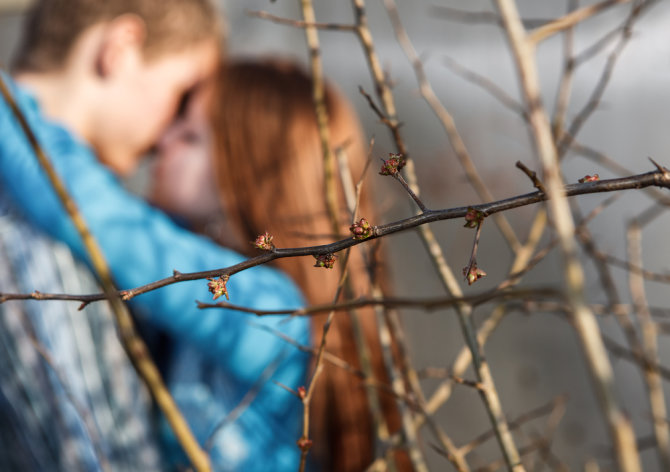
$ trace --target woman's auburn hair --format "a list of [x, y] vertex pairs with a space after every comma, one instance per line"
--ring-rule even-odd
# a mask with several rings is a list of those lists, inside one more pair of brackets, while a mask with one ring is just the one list
[[[249, 255], [258, 253], [248, 242], [267, 231], [272, 234], [277, 247], [298, 247], [328, 243], [335, 239], [325, 203], [323, 159], [312, 94], [312, 80], [299, 65], [289, 61], [267, 60], [262, 62], [236, 61], [222, 66], [212, 111], [215, 152], [214, 166], [223, 205], [232, 227], [239, 228], [238, 240], [245, 242], [237, 249]], [[311, 416], [314, 427], [314, 446], [327, 470], [348, 471], [363, 470], [373, 459], [374, 428], [364, 383], [351, 373], [327, 363], [312, 400]], [[373, 311], [368, 309], [357, 313], [338, 313], [328, 335], [327, 349], [360, 371], [359, 355], [353, 331], [352, 316], [358, 317], [373, 365], [375, 380], [388, 383]], [[352, 107], [330, 84], [326, 84], [325, 97], [332, 148], [343, 148], [355, 182], [361, 176], [367, 157], [360, 124]], [[313, 257], [279, 259], [275, 264], [293, 278], [310, 304], [332, 303], [340, 275], [337, 262], [334, 270], [315, 268]], [[360, 245], [353, 248], [347, 265], [354, 297], [370, 293], [370, 278]], [[383, 408], [391, 430], [399, 428], [399, 419], [393, 398], [381, 390]], [[348, 233], [351, 217], [345, 205], [342, 189], [338, 188], [340, 239]], [[324, 315], [311, 318], [315, 346], [321, 341], [325, 319]], [[363, 192], [359, 214], [374, 223], [375, 219], [371, 203]]]

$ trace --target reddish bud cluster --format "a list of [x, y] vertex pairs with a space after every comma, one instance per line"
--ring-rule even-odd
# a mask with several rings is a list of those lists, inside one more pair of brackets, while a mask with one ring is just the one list
[[227, 289], [226, 284], [229, 278], [229, 275], [225, 275], [218, 278], [219, 279], [208, 278], [209, 281], [208, 286], [209, 290], [213, 295], [213, 299], [215, 300], [223, 295], [229, 301], [229, 297]]
[[253, 243], [255, 247], [262, 250], [269, 251], [273, 250], [275, 247], [273, 243], [273, 236], [266, 231], [265, 233], [258, 236]]
[[483, 221], [485, 217], [484, 212], [475, 209], [471, 207], [469, 207], [467, 212], [465, 216], [465, 223], [464, 227], [471, 228], [475, 228], [480, 225]]
[[353, 235], [353, 238], [361, 240], [369, 238], [373, 235], [373, 228], [365, 218], [361, 218], [359, 221], [351, 225], [349, 229]]
[[297, 390], [298, 397], [302, 400], [304, 400], [306, 396], [306, 390], [305, 386], [299, 386]]
[[315, 256], [316, 262], [314, 267], [321, 267], [329, 269], [333, 268], [336, 260], [336, 256], [331, 253], [327, 253], [329, 254], [324, 254]]
[[595, 175], [587, 175], [577, 181], [580, 183], [592, 182], [600, 180], [598, 174], [593, 174]]
[[396, 175], [405, 165], [405, 161], [402, 154], [389, 153], [389, 159], [383, 161], [380, 172], [380, 175]]
[[297, 442], [297, 444], [299, 448], [302, 452], [307, 452], [311, 447], [313, 443], [311, 439], [303, 437], [301, 437]]
[[485, 277], [488, 274], [482, 270], [478, 268], [476, 264], [472, 264], [469, 268], [467, 267], [463, 268], [463, 273], [469, 285], [471, 285], [481, 278]]

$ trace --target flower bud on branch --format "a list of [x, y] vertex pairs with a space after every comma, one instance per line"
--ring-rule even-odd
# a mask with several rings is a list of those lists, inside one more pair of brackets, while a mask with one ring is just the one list
[[297, 441], [297, 444], [299, 448], [302, 452], [307, 452], [311, 447], [313, 443], [312, 439], [307, 438], [303, 437]]
[[476, 262], [471, 265], [463, 268], [463, 273], [465, 277], [468, 282], [468, 285], [472, 285], [474, 283], [478, 280], [488, 275], [482, 270], [477, 267]]
[[210, 278], [206, 279], [209, 280], [208, 286], [209, 290], [213, 295], [213, 299], [215, 300], [221, 296], [225, 296], [226, 300], [229, 300], [229, 297], [226, 285], [229, 278], [229, 275], [224, 275], [216, 279]]
[[314, 256], [316, 260], [315, 267], [321, 267], [329, 269], [333, 268], [337, 258], [333, 253], [323, 254]]
[[373, 228], [365, 218], [361, 218], [359, 221], [351, 225], [349, 229], [353, 235], [353, 238], [359, 240], [367, 239], [373, 235]]
[[389, 159], [383, 161], [380, 172], [380, 175], [396, 175], [405, 165], [405, 160], [401, 154], [389, 153]]
[[464, 227], [471, 228], [475, 228], [481, 224], [486, 216], [484, 212], [475, 209], [471, 207], [469, 207], [467, 212], [465, 216], [466, 223], [465, 223]]
[[584, 177], [578, 180], [579, 183], [584, 183], [598, 181], [600, 180], [598, 174], [593, 174], [595, 175], [587, 175]]
[[266, 231], [265, 233], [258, 236], [252, 244], [257, 248], [263, 250], [267, 251], [271, 251], [275, 249], [273, 242], [273, 237], [270, 233]]

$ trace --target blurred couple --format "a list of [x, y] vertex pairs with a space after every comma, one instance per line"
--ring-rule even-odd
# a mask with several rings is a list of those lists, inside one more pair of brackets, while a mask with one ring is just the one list
[[[99, 2], [91, 0], [39, 0], [30, 11], [11, 75], [1, 73], [8, 92], [0, 103], [0, 293], [98, 293], [88, 253], [35, 156], [33, 145], [13, 107], [14, 103], [62, 179], [103, 252], [119, 289], [136, 287], [171, 275], [173, 271], [193, 272], [234, 265], [255, 252], [248, 242], [268, 230], [281, 248], [317, 244], [334, 240], [323, 202], [323, 167], [311, 93], [311, 79], [297, 65], [286, 61], [222, 61], [219, 15], [208, 0], [147, 0]], [[155, 426], [155, 414], [116, 336], [107, 304], [94, 302], [78, 313], [76, 302], [30, 301], [0, 302], [0, 468], [6, 470], [173, 470], [188, 465], [167, 425]], [[302, 432], [302, 404], [292, 393], [268, 381], [258, 390], [239, 418], [228, 424], [224, 420], [270, 369], [271, 379], [295, 390], [309, 381], [313, 358], [280, 337], [285, 336], [304, 346], [318, 345], [324, 318], [254, 317], [226, 310], [198, 310], [194, 301], [208, 298], [205, 280], [174, 284], [131, 299], [129, 305], [143, 330], [153, 334], [150, 346], [171, 392], [198, 440], [208, 448], [214, 470], [296, 470], [301, 455], [296, 443]], [[312, 410], [314, 451], [309, 460], [317, 470], [362, 470], [374, 458], [375, 432], [363, 381], [344, 370], [328, 365], [316, 391]], [[284, 259], [275, 263], [278, 269], [262, 266], [233, 275], [227, 285], [233, 303], [256, 309], [298, 308], [305, 303], [331, 303], [340, 270], [315, 269], [313, 259]], [[343, 148], [355, 180], [359, 177], [366, 158], [360, 127], [350, 105], [331, 85], [326, 94], [333, 147]], [[125, 190], [119, 178], [133, 171], [146, 151], [157, 143], [156, 170], [150, 193], [152, 205]], [[359, 369], [358, 352], [353, 340], [351, 314], [338, 314], [328, 339], [328, 350]], [[388, 384], [372, 312], [364, 311], [360, 317], [377, 381]], [[355, 296], [369, 293], [371, 279], [358, 245], [348, 266]], [[400, 427], [393, 397], [380, 390], [384, 413], [392, 431]], [[360, 214], [375, 222], [369, 195], [362, 200]], [[344, 234], [352, 216], [343, 210], [339, 224]]]

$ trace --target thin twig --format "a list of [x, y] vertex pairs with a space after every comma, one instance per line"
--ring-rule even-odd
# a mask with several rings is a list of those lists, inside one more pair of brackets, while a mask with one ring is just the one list
[[275, 372], [285, 357], [285, 352], [282, 352], [266, 366], [258, 378], [234, 408], [229, 411], [227, 415], [216, 424], [204, 444], [204, 449], [209, 453], [214, 446], [217, 434], [227, 426], [235, 422], [251, 404], [258, 394]]
[[222, 308], [255, 315], [259, 317], [268, 316], [311, 316], [332, 311], [345, 311], [372, 306], [381, 306], [385, 308], [420, 308], [426, 311], [431, 311], [453, 307], [460, 304], [468, 304], [474, 306], [498, 300], [533, 299], [555, 298], [561, 292], [548, 288], [518, 289], [510, 289], [502, 290], [498, 287], [494, 290], [488, 290], [476, 295], [457, 297], [448, 296], [423, 299], [387, 297], [382, 298], [372, 297], [366, 297], [329, 304], [321, 305], [313, 305], [305, 308], [291, 309], [260, 310], [232, 304], [226, 301], [214, 303], [206, 303], [198, 302], [198, 307], [202, 309]]
[[[433, 5], [430, 10], [431, 16], [440, 17], [452, 21], [474, 24], [494, 24], [502, 27], [503, 23], [502, 19], [499, 15], [492, 11], [483, 11], [479, 12], [469, 11], [459, 9], [440, 5]], [[554, 20], [535, 18], [523, 19], [524, 26], [528, 28], [538, 27]]]
[[[526, 412], [509, 422], [509, 427], [513, 430], [519, 428], [525, 423], [552, 413], [558, 406], [564, 406], [567, 400], [567, 395], [560, 395], [546, 404]], [[494, 437], [495, 435], [493, 431], [489, 430], [461, 447], [461, 451], [467, 454], [486, 441]]]
[[427, 212], [429, 210], [419, 197], [415, 193], [407, 182], [399, 172], [392, 175], [403, 187], [408, 194], [414, 201], [423, 213]]
[[507, 108], [526, 119], [526, 110], [520, 102], [511, 96], [491, 79], [469, 69], [458, 63], [455, 59], [448, 57], [444, 57], [443, 62], [446, 67], [454, 73], [469, 82], [474, 84], [484, 90], [497, 100]]
[[294, 20], [277, 16], [265, 11], [260, 11], [246, 10], [245, 12], [247, 15], [271, 21], [279, 24], [301, 28], [312, 28], [335, 31], [354, 31], [355, 25], [335, 23], [321, 23], [315, 22]]
[[575, 117], [568, 128], [567, 132], [557, 144], [558, 152], [558, 156], [563, 156], [566, 151], [570, 146], [571, 140], [575, 138], [591, 114], [596, 110], [609, 83], [613, 73], [614, 68], [629, 41], [632, 36], [632, 27], [634, 22], [643, 11], [655, 3], [655, 0], [647, 1], [642, 1], [636, 0], [621, 30], [621, 37], [615, 48], [607, 59], [606, 64], [598, 81], [592, 92], [588, 101]]
[[535, 188], [544, 193], [546, 193], [546, 190], [540, 179], [537, 177], [537, 173], [535, 171], [531, 171], [527, 166], [520, 161], [517, 161], [515, 165], [525, 173], [531, 180]]

